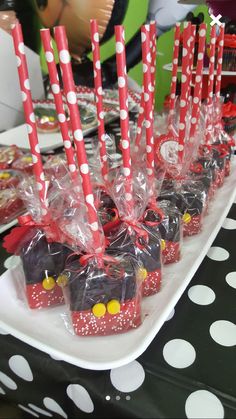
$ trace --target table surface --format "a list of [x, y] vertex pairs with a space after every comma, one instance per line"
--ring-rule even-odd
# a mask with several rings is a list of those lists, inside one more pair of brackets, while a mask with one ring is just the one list
[[[236, 253], [235, 240], [236, 218], [236, 204], [233, 204], [228, 216], [213, 245], [176, 307], [172, 317], [164, 325], [145, 353], [135, 361], [123, 367], [109, 371], [95, 371], [85, 370], [55, 359], [1, 331], [0, 338], [1, 355], [0, 360], [0, 403], [14, 407], [21, 418], [44, 417], [84, 418], [87, 413], [90, 417], [157, 418], [197, 417], [208, 418], [236, 418], [236, 303]], [[13, 260], [5, 260], [9, 256], [0, 248], [0, 273]]]

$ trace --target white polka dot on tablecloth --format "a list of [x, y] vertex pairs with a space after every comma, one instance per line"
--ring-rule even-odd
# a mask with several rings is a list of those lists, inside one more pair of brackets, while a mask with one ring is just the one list
[[0, 371], [0, 382], [5, 385], [5, 386], [11, 390], [16, 390], [17, 388], [17, 384], [8, 376], [4, 373]]
[[14, 355], [8, 361], [10, 369], [18, 376], [24, 380], [29, 382], [33, 381], [33, 374], [30, 367], [28, 362], [23, 356], [19, 355]]
[[119, 391], [124, 392], [132, 392], [136, 390], [143, 384], [145, 377], [145, 372], [141, 364], [137, 360], [119, 368], [112, 369], [110, 373], [110, 377], [112, 385]]
[[34, 412], [30, 409], [20, 404], [18, 404], [18, 407], [22, 410], [26, 412], [34, 417], [40, 418], [39, 417], [39, 415], [35, 412]]
[[67, 419], [68, 416], [67, 415], [61, 407], [54, 399], [47, 397], [46, 396], [43, 400], [43, 403], [46, 408], [60, 415], [66, 419]]
[[236, 229], [236, 220], [230, 218], [226, 218], [224, 222], [223, 223], [222, 227], [225, 229], [229, 230], [233, 230]]
[[163, 356], [166, 362], [171, 366], [179, 369], [188, 367], [194, 363], [196, 357], [196, 353], [194, 348], [188, 341], [181, 339], [173, 339], [166, 344], [163, 349]]
[[10, 333], [4, 330], [5, 329], [0, 328], [0, 334], [3, 335], [7, 335]]
[[0, 393], [1, 395], [5, 395], [6, 393], [0, 386]]
[[167, 321], [169, 321], [174, 317], [175, 313], [175, 309], [173, 309], [168, 316], [166, 320]]
[[69, 398], [73, 401], [77, 408], [86, 413], [92, 413], [94, 410], [94, 405], [90, 396], [87, 390], [82, 386], [78, 384], [71, 384], [67, 386], [66, 392]]
[[187, 418], [192, 419], [198, 418], [207, 419], [213, 418], [218, 419], [224, 418], [224, 409], [222, 404], [218, 398], [212, 393], [206, 390], [197, 390], [189, 395], [186, 401], [185, 406], [185, 411]]
[[223, 248], [215, 246], [212, 246], [209, 250], [207, 254], [207, 256], [211, 259], [215, 261], [224, 261], [228, 259], [229, 257], [229, 252]]
[[212, 323], [209, 330], [212, 338], [215, 342], [222, 346], [228, 347], [235, 346], [236, 344], [236, 324], [226, 320], [219, 320]]
[[51, 413], [46, 411], [47, 410], [42, 409], [35, 405], [31, 403], [28, 403], [29, 408], [33, 410], [38, 413], [48, 417], [52, 417], [52, 414]]
[[19, 256], [11, 255], [13, 256], [8, 257], [4, 262], [4, 266], [6, 269], [10, 269], [14, 268], [20, 264], [21, 262], [21, 260]]
[[226, 281], [229, 286], [231, 286], [231, 287], [236, 289], [236, 272], [231, 272], [227, 274], [225, 278]]
[[213, 303], [215, 299], [215, 294], [213, 290], [209, 287], [204, 285], [193, 285], [188, 291], [188, 296], [190, 300], [196, 304], [201, 305], [208, 305]]

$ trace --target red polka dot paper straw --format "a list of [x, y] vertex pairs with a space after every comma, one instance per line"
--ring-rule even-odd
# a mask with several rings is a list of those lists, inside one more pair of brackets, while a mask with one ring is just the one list
[[50, 29], [42, 29], [40, 32], [42, 42], [45, 54], [49, 75], [51, 87], [53, 95], [59, 123], [65, 150], [67, 160], [69, 169], [73, 179], [77, 179], [77, 172], [75, 162], [74, 151], [69, 133], [66, 114], [64, 109], [62, 96], [60, 88], [59, 79], [54, 56], [54, 52], [51, 43]]
[[144, 120], [144, 96], [142, 91], [140, 106], [139, 107], [139, 113], [137, 123], [137, 131], [135, 141], [135, 150], [138, 151], [139, 149], [140, 144], [142, 136], [142, 128]]
[[66, 36], [65, 28], [63, 26], [59, 26], [54, 29], [56, 43], [59, 55], [60, 64], [65, 92], [70, 115], [76, 152], [82, 184], [85, 202], [88, 212], [88, 219], [93, 237], [94, 247], [99, 254], [102, 249], [100, 249], [100, 242], [101, 234], [99, 230], [98, 217], [94, 202], [94, 198], [90, 176], [88, 163], [85, 148], [78, 104], [77, 103], [77, 99], [69, 53], [68, 50], [68, 42]]
[[102, 167], [102, 175], [105, 181], [109, 180], [108, 179], [108, 169], [106, 147], [105, 138], [105, 134], [104, 113], [102, 95], [103, 95], [102, 84], [101, 63], [100, 58], [99, 35], [98, 29], [98, 25], [95, 19], [90, 20], [91, 34], [92, 49], [93, 59], [94, 81], [96, 101], [97, 114], [98, 124], [98, 135], [100, 150], [100, 155]]
[[182, 162], [184, 153], [184, 148], [186, 133], [186, 120], [188, 105], [188, 97], [189, 91], [188, 87], [189, 73], [189, 42], [191, 35], [191, 22], [184, 22], [183, 39], [182, 62], [181, 90], [180, 101], [180, 106], [179, 129], [179, 148], [178, 152], [179, 162]]
[[22, 32], [21, 25], [18, 23], [13, 27], [12, 32], [14, 47], [16, 56], [19, 79], [22, 96], [22, 99], [25, 117], [28, 135], [32, 155], [33, 165], [33, 169], [39, 195], [41, 205], [42, 209], [42, 214], [45, 220], [47, 219], [48, 215], [47, 201], [46, 197], [47, 193], [46, 189], [44, 172], [42, 162], [38, 140], [37, 130], [31, 94], [28, 72], [26, 57], [25, 52]]
[[189, 92], [191, 96], [192, 90], [191, 92], [192, 86], [192, 78], [194, 59], [195, 48], [196, 32], [196, 25], [191, 25], [191, 40], [189, 44], [190, 51], [189, 62]]
[[150, 25], [144, 25], [141, 29], [142, 52], [143, 70], [143, 77], [144, 99], [145, 120], [146, 134], [146, 151], [147, 171], [152, 191], [150, 195], [153, 196], [154, 176], [154, 149], [153, 126], [153, 106], [152, 97], [153, 89], [150, 62], [150, 54], [151, 56], [150, 47]]
[[127, 75], [126, 64], [125, 41], [125, 35], [123, 26], [117, 24], [115, 27], [116, 53], [117, 72], [118, 80], [119, 103], [120, 105], [120, 117], [121, 139], [121, 148], [123, 160], [123, 169], [124, 175], [127, 180], [125, 183], [126, 190], [125, 193], [126, 201], [133, 207], [132, 184], [131, 162], [130, 145], [129, 126], [128, 103]]
[[212, 105], [213, 103], [213, 97], [214, 81], [215, 61], [216, 38], [216, 27], [215, 25], [211, 28], [210, 43], [210, 48], [209, 67], [208, 86], [208, 96], [207, 101], [208, 105]]
[[206, 42], [206, 35], [207, 25], [204, 23], [202, 23], [199, 28], [198, 37], [199, 37], [198, 44], [198, 55], [196, 71], [194, 91], [192, 107], [192, 111], [190, 131], [190, 138], [193, 138], [194, 136], [198, 121], [202, 96], [203, 74], [204, 58]]
[[153, 112], [155, 108], [155, 98], [156, 78], [156, 63], [157, 49], [156, 30], [156, 23], [155, 21], [151, 21], [150, 24], [150, 39], [151, 59], [151, 81], [153, 89], [152, 96], [153, 108]]
[[215, 90], [216, 98], [219, 99], [220, 97], [221, 84], [222, 70], [223, 59], [224, 39], [225, 26], [223, 23], [220, 28], [220, 32], [218, 40], [217, 59], [216, 81]]
[[176, 91], [177, 80], [178, 66], [179, 46], [180, 44], [180, 24], [181, 23], [177, 22], [175, 27], [174, 40], [173, 54], [172, 65], [172, 78], [171, 82], [170, 99], [170, 115], [173, 115], [175, 107]]
[[215, 61], [216, 38], [216, 27], [215, 25], [211, 28], [210, 41], [210, 49], [209, 66], [208, 87], [207, 103], [208, 107], [208, 112], [206, 126], [207, 124], [206, 137], [206, 141], [208, 144], [211, 142], [211, 138], [212, 136], [211, 132], [213, 128], [212, 122], [213, 111], [212, 106], [213, 108], [213, 97], [214, 83]]

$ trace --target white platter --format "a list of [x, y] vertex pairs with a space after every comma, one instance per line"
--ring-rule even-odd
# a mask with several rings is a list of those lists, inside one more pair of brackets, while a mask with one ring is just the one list
[[230, 177], [226, 179], [224, 186], [218, 191], [213, 202], [214, 211], [212, 207], [209, 215], [205, 217], [203, 231], [197, 236], [185, 239], [182, 252], [182, 260], [178, 263], [163, 268], [163, 280], [161, 293], [143, 300], [143, 310], [146, 316], [142, 325], [137, 329], [125, 334], [102, 337], [89, 337], [83, 338], [71, 335], [64, 326], [61, 314], [66, 311], [62, 306], [50, 310], [30, 311], [17, 297], [14, 282], [16, 278], [22, 275], [21, 265], [4, 273], [0, 278], [0, 327], [17, 338], [49, 354], [53, 357], [86, 369], [103, 370], [122, 366], [132, 361], [142, 354], [154, 338], [183, 293], [206, 254], [215, 238], [236, 196], [235, 176], [236, 172], [236, 162], [234, 160], [232, 173]]
[[15, 219], [10, 222], [9, 223], [0, 225], [0, 234], [1, 234], [6, 231], [12, 227], [17, 224], [18, 220], [17, 222], [17, 219]]

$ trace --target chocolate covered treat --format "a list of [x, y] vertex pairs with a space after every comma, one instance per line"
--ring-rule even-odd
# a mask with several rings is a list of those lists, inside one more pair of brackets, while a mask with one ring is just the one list
[[141, 322], [141, 296], [140, 281], [138, 277], [139, 273], [131, 258], [127, 255], [126, 257], [116, 258], [112, 261], [100, 265], [100, 261], [92, 260], [82, 263], [78, 260], [71, 263], [66, 269], [65, 274], [69, 280], [67, 289], [73, 326], [75, 333], [80, 336], [99, 335], [106, 335], [122, 333], [139, 326]]
[[[153, 225], [153, 226], [160, 235], [161, 239], [162, 259], [163, 263], [166, 264], [177, 262], [180, 260], [180, 253], [181, 245], [182, 231], [181, 214], [177, 208], [168, 201], [164, 200], [158, 203], [158, 212], [151, 210], [147, 210], [144, 217], [144, 221]], [[154, 227], [155, 223], [157, 227]]]
[[184, 236], [191, 236], [197, 234], [201, 231], [202, 221], [206, 203], [206, 194], [204, 186], [202, 182], [198, 181], [190, 181], [187, 180], [182, 183], [180, 188], [176, 190], [172, 189], [162, 190], [162, 191], [158, 199], [159, 201], [166, 200], [170, 201], [172, 204], [178, 208], [182, 215], [183, 227], [183, 232]]
[[135, 256], [140, 261], [143, 266], [141, 274], [143, 282], [143, 286], [142, 287], [144, 296], [148, 296], [156, 293], [160, 290], [162, 274], [161, 273], [161, 238], [155, 228], [147, 226], [143, 223], [138, 223], [134, 226], [124, 223], [123, 222], [112, 238], [109, 238], [109, 247], [106, 251], [110, 254], [118, 252], [124, 252]]
[[63, 293], [61, 288], [64, 284], [65, 278], [61, 274], [64, 268], [64, 265], [71, 251], [66, 247], [59, 243], [52, 243], [47, 241], [44, 233], [40, 230], [32, 229], [29, 235], [22, 245], [20, 253], [24, 271], [25, 277], [26, 294], [29, 307], [32, 309], [44, 308], [64, 303]]
[[21, 156], [12, 163], [12, 169], [21, 171], [27, 174], [32, 175], [33, 173], [33, 160], [31, 155], [30, 154], [26, 154]]

